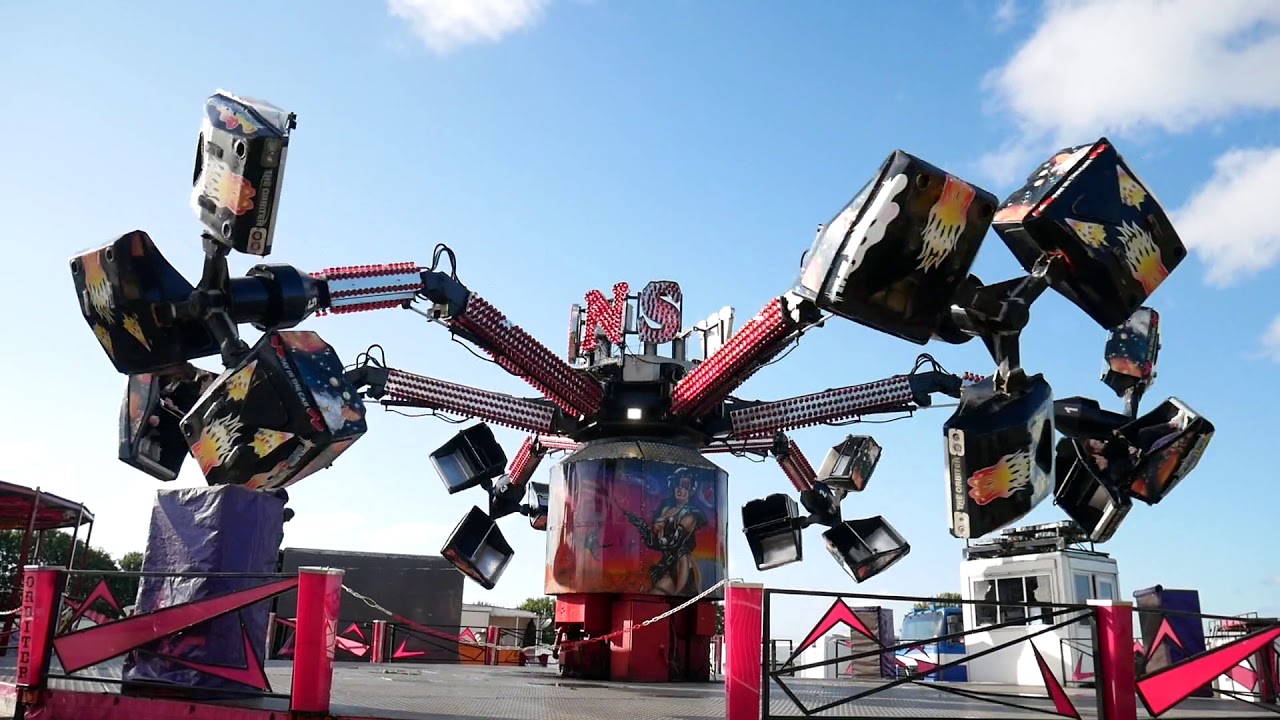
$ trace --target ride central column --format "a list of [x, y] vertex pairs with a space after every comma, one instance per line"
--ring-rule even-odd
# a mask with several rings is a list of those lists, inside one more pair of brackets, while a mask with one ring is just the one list
[[[664, 613], [722, 581], [727, 573], [727, 473], [689, 446], [658, 439], [601, 439], [585, 445], [551, 469], [545, 593], [557, 596], [556, 631], [564, 649], [559, 657], [562, 675], [636, 682], [661, 682], [710, 679], [710, 640], [716, 632], [715, 601], [724, 598], [719, 589], [694, 605], [641, 629], [640, 624]], [[593, 642], [589, 639], [621, 632], [621, 636]]]

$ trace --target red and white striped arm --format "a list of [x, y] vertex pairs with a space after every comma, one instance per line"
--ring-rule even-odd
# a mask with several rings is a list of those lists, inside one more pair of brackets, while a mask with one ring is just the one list
[[795, 293], [789, 293], [772, 301], [727, 341], [710, 357], [695, 368], [673, 387], [671, 411], [675, 416], [696, 419], [713, 410], [757, 371], [786, 348], [789, 343], [812, 324], [808, 316], [818, 317], [816, 307]]
[[748, 438], [772, 437], [780, 432], [825, 423], [849, 420], [862, 415], [915, 408], [908, 375], [899, 375], [893, 377], [868, 383], [831, 389], [807, 395], [758, 404], [731, 411], [729, 414], [733, 437]]
[[326, 283], [329, 300], [328, 307], [317, 310], [317, 315], [351, 313], [378, 309], [400, 307], [414, 299], [424, 286], [420, 268], [413, 262], [338, 267], [325, 269], [312, 277]]
[[507, 475], [512, 486], [522, 486], [533, 476], [548, 450], [540, 444], [537, 436], [528, 436], [524, 440], [508, 466]]
[[794, 440], [783, 435], [781, 439], [785, 444], [785, 449], [779, 452], [775, 449], [774, 456], [779, 466], [798, 492], [812, 489], [816, 473], [809, 461], [803, 454]]
[[462, 313], [445, 321], [450, 326], [468, 334], [503, 368], [525, 380], [568, 414], [578, 417], [594, 415], [603, 401], [603, 390], [599, 383], [587, 375], [576, 370], [565, 361], [518, 326], [513, 324], [497, 309], [477, 294], [471, 293]]
[[388, 399], [421, 407], [459, 414], [515, 429], [536, 433], [545, 433], [552, 429], [556, 411], [552, 405], [541, 401], [531, 400], [448, 382], [395, 369], [387, 369], [386, 395]]

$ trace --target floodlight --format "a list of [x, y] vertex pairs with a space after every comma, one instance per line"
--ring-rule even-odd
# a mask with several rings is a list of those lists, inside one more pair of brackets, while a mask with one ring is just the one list
[[834, 488], [838, 488], [851, 492], [859, 492], [865, 488], [880, 458], [881, 448], [872, 437], [851, 435], [830, 450], [817, 474], [817, 480]]
[[910, 553], [910, 545], [882, 516], [876, 517], [847, 521], [824, 532], [823, 536], [828, 550], [841, 566], [856, 582], [860, 583], [882, 572]]
[[491, 428], [486, 423], [479, 423], [459, 432], [451, 439], [430, 455], [431, 461], [443, 481], [448, 492], [452, 494], [480, 485], [502, 475], [507, 462], [504, 451], [496, 439]]
[[493, 589], [515, 553], [495, 522], [477, 507], [473, 507], [454, 529], [441, 551], [441, 555], [462, 572], [487, 589]]
[[526, 503], [530, 509], [529, 518], [530, 525], [536, 530], [546, 530], [549, 508], [549, 483], [529, 482]]
[[764, 571], [803, 560], [802, 534], [803, 523], [795, 500], [781, 493], [750, 501], [742, 507], [743, 526], [757, 569]]

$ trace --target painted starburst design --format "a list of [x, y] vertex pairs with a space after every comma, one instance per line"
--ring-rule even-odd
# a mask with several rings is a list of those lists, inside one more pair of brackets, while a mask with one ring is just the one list
[[148, 350], [152, 349], [149, 343], [143, 332], [139, 321], [136, 315], [130, 314], [124, 316], [122, 324], [126, 331]]
[[1135, 208], [1139, 208], [1146, 199], [1147, 194], [1143, 187], [1129, 174], [1121, 166], [1117, 166], [1120, 194], [1122, 202], [1126, 205]]
[[238, 402], [244, 400], [247, 396], [256, 367], [257, 361], [254, 360], [236, 372], [229, 381], [227, 385], [227, 394], [230, 399]]
[[1106, 242], [1106, 231], [1104, 226], [1100, 224], [1087, 222], [1073, 219], [1067, 219], [1066, 223], [1085, 244], [1093, 248], [1101, 248]]
[[94, 333], [97, 338], [109, 356], [114, 359], [114, 352], [113, 343], [109, 331], [104, 326], [95, 324], [93, 328]]

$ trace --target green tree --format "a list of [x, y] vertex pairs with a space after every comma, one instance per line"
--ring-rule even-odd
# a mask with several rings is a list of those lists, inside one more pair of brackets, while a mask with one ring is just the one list
[[921, 601], [914, 604], [913, 610], [928, 610], [936, 606], [959, 606], [957, 601], [961, 600], [961, 594], [953, 592], [944, 592], [937, 594], [931, 601]]
[[[0, 531], [0, 598], [9, 598], [9, 604], [16, 603], [17, 591], [18, 564], [21, 558], [23, 530]], [[34, 564], [67, 567], [71, 553], [71, 534], [61, 531], [50, 531], [45, 533], [36, 557], [36, 536], [33, 535], [28, 564]], [[109, 554], [98, 548], [87, 548], [82, 539], [76, 539], [75, 563], [76, 569], [115, 571], [121, 569]], [[123, 607], [133, 603], [137, 593], [137, 578], [112, 577], [107, 579], [109, 588]], [[85, 597], [102, 578], [91, 575], [69, 577], [66, 592], [73, 597]]]
[[725, 628], [725, 608], [724, 603], [720, 602], [715, 603], [717, 615], [717, 625], [716, 634], [723, 635]]
[[516, 609], [537, 613], [539, 617], [539, 623], [546, 622], [546, 627], [541, 627], [540, 642], [548, 645], [554, 643], [554, 629], [555, 601], [554, 597], [545, 596], [533, 598], [526, 598]]

